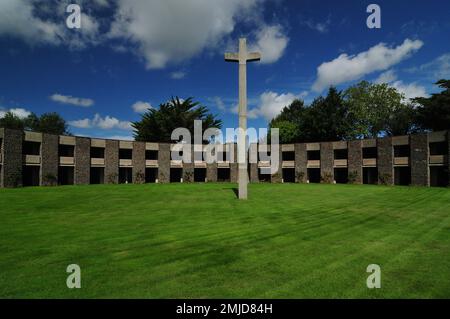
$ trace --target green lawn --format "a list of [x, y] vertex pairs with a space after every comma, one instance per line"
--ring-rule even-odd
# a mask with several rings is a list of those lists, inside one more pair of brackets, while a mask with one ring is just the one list
[[[236, 201], [233, 184], [170, 184], [166, 185], [145, 185], [95, 186], [0, 190], [0, 297], [41, 298], [58, 297], [79, 298], [215, 298], [219, 297], [280, 298], [380, 298], [450, 298], [450, 189], [342, 185], [256, 184], [250, 186], [250, 200]], [[73, 263], [80, 265], [82, 274], [82, 289], [69, 290], [66, 286], [66, 266]], [[366, 267], [370, 264], [380, 264], [382, 272], [382, 288], [369, 290], [366, 286]]]

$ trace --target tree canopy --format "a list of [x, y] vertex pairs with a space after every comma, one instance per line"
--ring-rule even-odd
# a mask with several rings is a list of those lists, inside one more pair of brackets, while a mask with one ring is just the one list
[[428, 98], [417, 98], [413, 100], [419, 105], [418, 110], [417, 119], [418, 125], [423, 129], [436, 131], [450, 129], [450, 80], [440, 80], [435, 84], [444, 90], [438, 94], [433, 94]]
[[8, 128], [13, 129], [24, 130], [24, 129], [38, 132], [51, 134], [62, 135], [69, 135], [68, 127], [66, 122], [59, 114], [54, 112], [50, 113], [44, 113], [39, 118], [36, 114], [32, 113], [26, 118], [21, 118], [11, 112], [7, 112], [3, 118], [0, 118], [0, 127]]
[[171, 137], [172, 131], [177, 128], [186, 128], [190, 131], [193, 139], [194, 127], [194, 120], [201, 120], [203, 131], [209, 128], [222, 128], [222, 121], [216, 118], [216, 116], [210, 113], [207, 107], [203, 106], [198, 102], [194, 102], [192, 98], [182, 100], [176, 97], [167, 102], [160, 105], [158, 109], [150, 109], [142, 115], [141, 121], [131, 123], [134, 130], [134, 136], [136, 141], [158, 142], [172, 142]]

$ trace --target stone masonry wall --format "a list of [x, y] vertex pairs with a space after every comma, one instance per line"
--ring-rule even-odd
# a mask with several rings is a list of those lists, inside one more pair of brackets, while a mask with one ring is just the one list
[[411, 177], [411, 184], [415, 186], [429, 186], [429, 157], [428, 134], [421, 134], [419, 135], [410, 135], [410, 155]]
[[393, 155], [392, 137], [387, 137], [385, 138], [381, 138], [377, 139], [377, 146], [378, 154], [377, 158], [378, 176], [379, 182], [380, 184], [391, 185], [394, 183]]
[[351, 182], [358, 184], [363, 184], [363, 170], [362, 147], [362, 140], [356, 140], [354, 141], [348, 141], [348, 173], [349, 177], [353, 177], [355, 179]]
[[90, 148], [91, 142], [89, 138], [80, 137], [76, 137], [75, 148], [75, 162], [74, 185], [85, 185], [90, 183]]
[[295, 144], [295, 166], [296, 182], [301, 183], [305, 183], [307, 179], [307, 157], [306, 144], [304, 143], [298, 143], [300, 144]]
[[18, 187], [22, 186], [22, 165], [23, 158], [22, 154], [23, 138], [23, 132], [18, 130], [4, 129], [3, 146], [3, 160], [2, 177], [3, 187]]
[[140, 142], [134, 141], [133, 144], [132, 156], [132, 160], [133, 168], [132, 167], [133, 182], [138, 184], [141, 183], [145, 183], [145, 175], [146, 161], [145, 156], [146, 150], [146, 146], [145, 142]]
[[119, 180], [119, 141], [113, 140], [106, 140], [105, 147], [105, 184], [117, 184]]
[[332, 183], [334, 179], [334, 158], [333, 143], [331, 142], [322, 142], [321, 145], [320, 156], [321, 178], [324, 183]]
[[160, 183], [166, 183], [170, 182], [170, 144], [164, 143], [160, 144], [159, 143], [158, 162], [159, 167], [158, 170], [158, 179]]
[[49, 186], [56, 185], [58, 181], [59, 154], [59, 136], [50, 134], [42, 134], [41, 159], [41, 176], [40, 180], [42, 186]]

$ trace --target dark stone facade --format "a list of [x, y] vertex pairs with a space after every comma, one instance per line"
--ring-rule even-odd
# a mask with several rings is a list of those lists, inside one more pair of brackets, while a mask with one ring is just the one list
[[298, 143], [300, 144], [295, 144], [295, 166], [296, 182], [301, 183], [305, 183], [307, 179], [307, 157], [306, 144], [304, 143]]
[[392, 185], [394, 182], [393, 156], [393, 150], [392, 139], [390, 136], [385, 138], [381, 138], [377, 139], [377, 153], [378, 151], [377, 159], [378, 175], [378, 179], [380, 184], [388, 185]]
[[119, 141], [113, 140], [106, 140], [105, 145], [105, 184], [117, 184], [119, 181]]
[[277, 156], [278, 162], [278, 167], [277, 171], [273, 174], [272, 173], [271, 179], [272, 183], [281, 183], [283, 175], [282, 174], [282, 148], [280, 144], [279, 147], [278, 152], [274, 153], [274, 148], [271, 148], [271, 158], [275, 158], [275, 160]]
[[165, 143], [161, 143], [160, 145], [159, 143], [158, 161], [159, 165], [158, 172], [158, 179], [160, 183], [166, 183], [170, 182], [170, 163], [171, 157], [170, 144]]
[[217, 163], [213, 163], [211, 164], [207, 164], [207, 181], [210, 182], [217, 182]]
[[447, 169], [449, 185], [447, 186], [450, 186], [450, 129], [447, 133], [447, 165]]
[[363, 183], [363, 169], [362, 146], [362, 140], [356, 140], [354, 141], [348, 141], [348, 169], [349, 181], [359, 185]]
[[332, 183], [334, 179], [334, 158], [333, 143], [331, 142], [323, 142], [325, 143], [321, 143], [320, 154], [321, 179], [323, 183]]
[[55, 135], [47, 134], [42, 134], [41, 159], [41, 186], [52, 186], [57, 184], [58, 178], [59, 156], [59, 136]]
[[91, 142], [89, 138], [80, 137], [76, 137], [75, 148], [75, 159], [74, 182], [75, 185], [85, 185], [90, 183], [90, 165], [91, 167], [90, 158], [90, 146]]
[[145, 183], [145, 175], [146, 161], [145, 156], [146, 150], [146, 146], [145, 142], [138, 142], [134, 141], [133, 144], [132, 157], [132, 161], [133, 169], [132, 167], [133, 180], [136, 183]]
[[410, 135], [410, 150], [411, 180], [411, 184], [415, 186], [429, 186], [429, 169], [428, 134], [421, 134], [419, 135]]
[[3, 166], [1, 172], [1, 179], [4, 187], [10, 188], [11, 187], [18, 187], [22, 186], [22, 168], [23, 157], [22, 153], [23, 139], [24, 132], [20, 131], [8, 129], [4, 129], [3, 140]]
[[230, 163], [230, 181], [233, 183], [237, 183], [238, 181], [238, 173], [237, 154], [237, 145], [235, 144], [231, 144], [230, 147], [234, 147], [234, 152], [233, 156], [234, 158], [233, 162], [235, 163]]

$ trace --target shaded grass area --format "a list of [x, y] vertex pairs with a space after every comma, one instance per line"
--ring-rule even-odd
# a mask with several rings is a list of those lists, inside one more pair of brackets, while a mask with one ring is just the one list
[[[41, 298], [230, 298], [234, 297], [251, 298], [450, 298], [450, 189], [341, 185], [251, 184], [249, 201], [236, 201], [233, 184], [169, 184], [165, 185], [100, 185], [0, 190], [0, 297]], [[74, 263], [81, 266], [83, 288], [71, 290], [66, 287], [66, 266]], [[366, 286], [368, 264], [380, 264], [382, 272], [382, 288], [369, 290]]]

